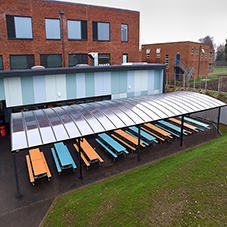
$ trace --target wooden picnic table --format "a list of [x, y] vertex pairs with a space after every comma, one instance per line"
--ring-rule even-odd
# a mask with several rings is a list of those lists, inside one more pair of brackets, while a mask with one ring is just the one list
[[[91, 164], [95, 162], [99, 162], [99, 164], [100, 166], [103, 161], [103, 160], [93, 148], [88, 142], [87, 140], [83, 138], [83, 141], [80, 142], [80, 145], [83, 151], [81, 155], [81, 157], [84, 161], [87, 166], [87, 168]], [[79, 151], [79, 149], [77, 145], [75, 144], [73, 144], [75, 148], [77, 151], [78, 153]]]
[[[64, 169], [73, 168], [74, 171], [77, 167], [67, 147], [68, 146], [65, 146], [63, 142], [59, 142], [54, 144], [55, 150], [53, 148], [52, 151], [57, 168], [59, 173]], [[60, 169], [58, 167], [59, 165]], [[56, 150], [56, 154], [55, 152]]]
[[[138, 139], [129, 134], [124, 131], [120, 129], [116, 130], [114, 132], [121, 136], [125, 139], [126, 139], [134, 145], [134, 146], [138, 146]], [[143, 142], [140, 141], [140, 145], [144, 147], [146, 146], [144, 145]]]
[[149, 128], [150, 128], [164, 136], [168, 137], [172, 139], [173, 137], [172, 138], [171, 133], [167, 132], [168, 131], [163, 130], [156, 126], [150, 123], [143, 124], [146, 126]]
[[29, 155], [26, 155], [26, 158], [28, 169], [30, 181], [34, 186], [35, 179], [38, 179], [47, 176], [48, 180], [50, 180], [51, 176], [50, 170], [49, 169], [45, 158], [43, 152], [40, 152], [39, 148], [34, 149], [30, 150], [29, 151]]
[[[184, 122], [183, 126], [184, 124], [185, 127], [197, 132], [198, 132], [197, 127], [191, 125], [185, 122]], [[174, 118], [169, 118], [169, 120], [174, 122], [180, 125], [181, 125], [181, 121]]]

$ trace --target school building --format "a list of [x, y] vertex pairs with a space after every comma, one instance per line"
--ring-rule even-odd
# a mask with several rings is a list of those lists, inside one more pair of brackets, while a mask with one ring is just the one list
[[46, 68], [71, 67], [80, 64], [85, 64], [94, 65], [97, 56], [97, 65], [119, 65], [124, 62], [139, 62], [139, 21], [140, 13], [136, 11], [106, 7], [49, 0], [10, 0], [1, 2], [0, 13], [0, 45], [0, 70], [29, 69], [33, 66], [37, 65], [41, 65]]
[[142, 62], [153, 63], [159, 63], [166, 64], [166, 74], [172, 74], [178, 80], [184, 77], [187, 81], [193, 76], [205, 76], [209, 73], [213, 71], [214, 63], [214, 50], [210, 49], [210, 46], [205, 44], [194, 42], [187, 41], [185, 42], [176, 42], [166, 43], [150, 44], [142, 45], [141, 54], [141, 58]]

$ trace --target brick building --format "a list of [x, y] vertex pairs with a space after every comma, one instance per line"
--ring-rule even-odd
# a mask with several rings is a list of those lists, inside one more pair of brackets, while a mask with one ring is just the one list
[[9, 0], [1, 2], [0, 13], [0, 69], [5, 70], [30, 68], [34, 65], [42, 65], [48, 68], [73, 66], [77, 64], [92, 64], [92, 60], [88, 57], [88, 53], [93, 52], [98, 52], [99, 64], [104, 65], [108, 64], [117, 65], [127, 61], [134, 62], [139, 62], [139, 12], [135, 11], [96, 6], [82, 4], [61, 2], [49, 0]]
[[141, 58], [142, 62], [155, 63], [161, 63], [166, 64], [166, 74], [174, 74], [176, 79], [182, 79], [183, 74], [187, 80], [193, 75], [198, 76], [204, 76], [213, 71], [214, 61], [214, 50], [210, 49], [210, 46], [205, 44], [194, 42], [187, 41], [185, 42], [181, 42], [163, 43], [142, 45]]

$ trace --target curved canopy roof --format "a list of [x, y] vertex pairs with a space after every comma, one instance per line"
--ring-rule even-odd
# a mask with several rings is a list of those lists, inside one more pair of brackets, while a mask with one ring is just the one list
[[11, 114], [11, 135], [12, 151], [28, 148], [70, 139], [82, 137], [107, 131], [145, 123], [167, 118], [179, 116], [207, 110], [220, 107], [227, 105], [226, 104], [212, 97], [198, 93], [181, 91], [183, 92], [176, 92], [145, 96], [140, 96], [122, 99], [82, 104], [78, 105], [65, 106], [24, 112], [14, 113]]

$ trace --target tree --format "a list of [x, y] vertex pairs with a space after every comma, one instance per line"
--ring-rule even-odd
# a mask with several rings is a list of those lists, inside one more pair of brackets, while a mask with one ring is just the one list
[[203, 38], [200, 38], [198, 41], [202, 43], [210, 45], [210, 49], [212, 49], [212, 51], [215, 47], [215, 45], [213, 41], [213, 37], [212, 37], [208, 35]]
[[216, 54], [216, 61], [221, 61], [225, 60], [225, 49], [226, 49], [224, 45], [222, 44], [221, 44], [217, 47]]
[[224, 41], [226, 41], [225, 48], [225, 61], [227, 61], [227, 39]]

